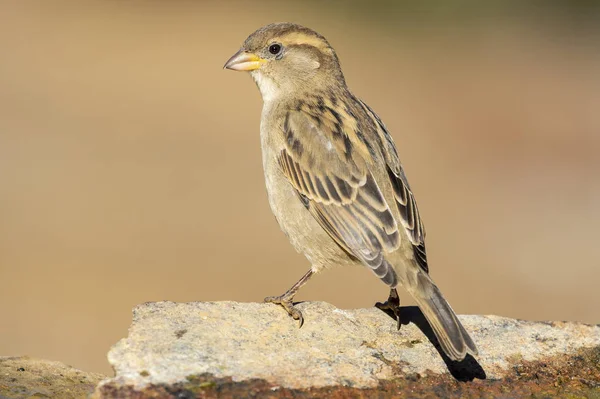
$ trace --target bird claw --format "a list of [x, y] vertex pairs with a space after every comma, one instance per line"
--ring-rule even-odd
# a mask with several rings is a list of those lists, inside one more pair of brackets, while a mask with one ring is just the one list
[[286, 298], [285, 295], [280, 296], [276, 296], [266, 297], [263, 302], [276, 304], [282, 306], [294, 320], [299, 320], [299, 328], [303, 327], [304, 320], [303, 316], [301, 312], [298, 308], [294, 306], [290, 298]]
[[383, 311], [391, 311], [394, 315], [396, 319], [397, 323], [397, 330], [400, 330], [401, 326], [400, 309], [401, 311], [399, 297], [396, 295], [390, 294], [390, 295], [387, 301], [383, 303], [378, 302], [374, 305], [379, 309]]

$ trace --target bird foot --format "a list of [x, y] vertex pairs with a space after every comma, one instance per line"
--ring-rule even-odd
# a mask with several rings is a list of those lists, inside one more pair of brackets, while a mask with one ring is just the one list
[[401, 308], [400, 307], [400, 301], [396, 291], [394, 289], [390, 294], [390, 295], [387, 301], [383, 303], [378, 302], [374, 305], [379, 309], [385, 311], [390, 311], [394, 314], [397, 321], [397, 329], [400, 330], [401, 325], [400, 312]]
[[299, 320], [299, 328], [301, 328], [304, 322], [303, 316], [301, 312], [298, 308], [293, 305], [292, 298], [285, 295], [266, 297], [263, 302], [276, 304], [282, 306], [294, 320]]

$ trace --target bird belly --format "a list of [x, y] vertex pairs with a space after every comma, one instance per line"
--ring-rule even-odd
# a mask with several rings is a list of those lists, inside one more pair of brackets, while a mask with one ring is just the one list
[[357, 261], [349, 256], [330, 236], [318, 223], [301, 201], [295, 189], [289, 182], [281, 170], [274, 154], [269, 154], [268, 149], [263, 155], [263, 159], [268, 197], [271, 209], [282, 230], [286, 235], [295, 249], [306, 256], [312, 266], [313, 272], [317, 272], [324, 268], [341, 265], [357, 264]]

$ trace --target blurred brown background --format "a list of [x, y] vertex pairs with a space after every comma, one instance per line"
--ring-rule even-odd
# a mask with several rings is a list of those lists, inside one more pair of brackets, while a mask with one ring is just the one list
[[[133, 305], [147, 301], [254, 301], [283, 292], [310, 267], [290, 246], [269, 211], [264, 188], [259, 140], [260, 96], [249, 75], [222, 70], [222, 65], [252, 31], [269, 22], [290, 20], [312, 27], [326, 36], [337, 50], [350, 87], [380, 114], [395, 138], [426, 223], [432, 274], [458, 313], [496, 314], [519, 318], [600, 322], [597, 288], [600, 275], [600, 42], [598, 8], [594, 2], [462, 2], [310, 2], [95, 1], [1, 1], [0, 7], [0, 355], [28, 355], [64, 361], [85, 370], [110, 373], [105, 355], [110, 345], [126, 335]], [[387, 297], [387, 288], [365, 269], [333, 269], [312, 280], [299, 294], [298, 300], [325, 300], [341, 307], [367, 307]]]

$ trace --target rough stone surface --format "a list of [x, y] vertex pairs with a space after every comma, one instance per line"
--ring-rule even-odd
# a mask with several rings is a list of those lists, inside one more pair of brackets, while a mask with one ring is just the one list
[[484, 397], [488, 395], [509, 397], [551, 394], [555, 398], [561, 393], [586, 397], [600, 397], [600, 327], [567, 322], [529, 322], [494, 316], [460, 316], [461, 320], [477, 344], [480, 352], [476, 359], [470, 356], [462, 362], [454, 362], [441, 355], [430, 328], [416, 307], [402, 309], [403, 326], [399, 332], [390, 316], [377, 309], [340, 310], [326, 303], [303, 303], [299, 305], [306, 319], [301, 329], [280, 307], [269, 304], [224, 302], [212, 303], [182, 303], [160, 302], [143, 304], [135, 308], [133, 322], [128, 336], [113, 347], [108, 356], [117, 376], [104, 381], [96, 390], [95, 397], [236, 397], [259, 393], [266, 397], [319, 397], [323, 396], [356, 397], [400, 397], [410, 391], [409, 397]]
[[96, 385], [107, 376], [99, 374], [86, 372], [78, 370], [59, 362], [35, 359], [24, 357], [0, 357], [0, 399], [43, 398], [71, 399], [86, 398], [93, 392]]

